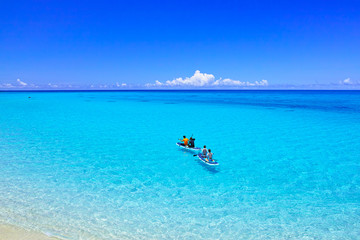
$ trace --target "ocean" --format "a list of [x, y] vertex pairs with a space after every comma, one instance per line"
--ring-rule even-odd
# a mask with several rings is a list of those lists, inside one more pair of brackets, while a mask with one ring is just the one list
[[[195, 91], [97, 91], [51, 92], [0, 92], [0, 223], [7, 223], [66, 239], [359, 239], [360, 233], [360, 91]], [[210, 166], [203, 163], [192, 152], [179, 148], [175, 144], [183, 135], [195, 137], [197, 146], [207, 145], [212, 151], [220, 166]]]

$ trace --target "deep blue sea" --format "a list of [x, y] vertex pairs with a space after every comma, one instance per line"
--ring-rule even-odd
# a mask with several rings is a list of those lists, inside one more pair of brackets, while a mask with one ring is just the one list
[[[116, 91], [110, 92], [0, 92], [0, 222], [13, 224], [67, 239], [296, 239], [360, 239], [360, 91]], [[203, 164], [190, 152], [179, 148], [175, 144], [182, 135], [194, 136], [196, 145], [211, 148], [220, 165], [215, 167]]]

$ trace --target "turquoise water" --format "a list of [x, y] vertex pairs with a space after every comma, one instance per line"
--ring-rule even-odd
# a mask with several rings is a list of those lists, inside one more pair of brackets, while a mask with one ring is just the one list
[[[121, 92], [46, 92], [0, 93], [0, 222], [10, 223], [69, 239], [359, 239], [360, 233], [360, 92], [354, 91], [127, 91]], [[207, 144], [220, 164], [216, 167], [204, 165], [190, 153], [174, 145], [183, 134], [189, 136], [194, 133], [197, 145]]]

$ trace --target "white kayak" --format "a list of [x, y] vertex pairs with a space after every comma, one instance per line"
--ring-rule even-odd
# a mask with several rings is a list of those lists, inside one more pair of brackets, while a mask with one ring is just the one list
[[215, 165], [219, 165], [219, 163], [215, 160], [210, 160], [205, 156], [200, 153], [198, 154], [197, 155], [197, 156], [200, 160], [206, 164], [214, 166]]
[[196, 151], [200, 151], [201, 149], [202, 148], [194, 147], [194, 148], [186, 146], [181, 143], [177, 142], [179, 143], [176, 143], [176, 145], [182, 148], [189, 150]]

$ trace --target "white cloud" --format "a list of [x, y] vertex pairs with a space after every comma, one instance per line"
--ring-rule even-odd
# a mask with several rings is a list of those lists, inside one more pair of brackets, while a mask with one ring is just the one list
[[124, 87], [128, 85], [125, 83], [121, 83], [120, 85], [117, 81], [116, 83], [116, 87]]
[[193, 76], [185, 78], [186, 79], [181, 78], [177, 78], [171, 81], [166, 81], [165, 85], [172, 86], [204, 86], [211, 85], [215, 78], [214, 75], [210, 74], [202, 73], [198, 70], [196, 70]]
[[147, 87], [151, 87], [158, 86], [156, 87], [167, 85], [160, 82], [161, 81], [156, 80], [154, 84], [148, 83], [144, 85]]
[[255, 81], [255, 84], [258, 86], [268, 86], [269, 84], [267, 80], [264, 79], [260, 81], [258, 82], [259, 81]]
[[17, 82], [22, 86], [27, 86], [28, 84], [24, 82], [19, 79], [17, 79]]
[[57, 88], [59, 86], [55, 84], [48, 83], [48, 86], [52, 88]]
[[350, 80], [352, 79], [349, 78], [347, 78], [342, 81], [340, 81], [340, 84], [349, 85], [355, 84]]
[[183, 86], [192, 86], [199, 87], [211, 85], [215, 78], [214, 75], [210, 74], [202, 73], [198, 70], [196, 70], [193, 76], [184, 78], [184, 79], [180, 77], [172, 80], [171, 81], [169, 80], [164, 83], [160, 82], [161, 81], [156, 80], [154, 84], [146, 84], [145, 86], [149, 87], [156, 86]]
[[217, 80], [212, 84], [215, 86], [235, 86], [239, 87], [243, 86], [245, 87], [258, 86], [267, 86], [269, 85], [267, 80], [256, 81], [252, 83], [250, 82], [244, 82], [237, 80], [233, 80], [228, 78], [226, 79], [221, 79]]
[[24, 82], [19, 79], [17, 79], [16, 82], [14, 80], [13, 83], [0, 83], [0, 88], [12, 88], [17, 89], [15, 88], [21, 89], [19, 88], [32, 89], [38, 88], [40, 87], [32, 83], [30, 84]]
[[202, 73], [198, 70], [196, 70], [193, 76], [184, 78], [177, 78], [173, 80], [169, 80], [164, 83], [160, 82], [161, 81], [156, 80], [154, 84], [149, 83], [144, 85], [147, 87], [174, 87], [178, 86], [183, 87], [254, 87], [267, 86], [269, 85], [267, 80], [264, 80], [252, 82], [244, 82], [227, 78], [228, 79], [219, 79], [215, 81], [215, 76], [212, 74]]
[[342, 85], [347, 85], [356, 86], [360, 85], [360, 81], [354, 81], [349, 78], [347, 78], [341, 81], [339, 81], [339, 84]]
[[10, 83], [2, 83], [4, 84], [0, 84], [0, 87], [5, 88], [13, 88], [14, 86]]

